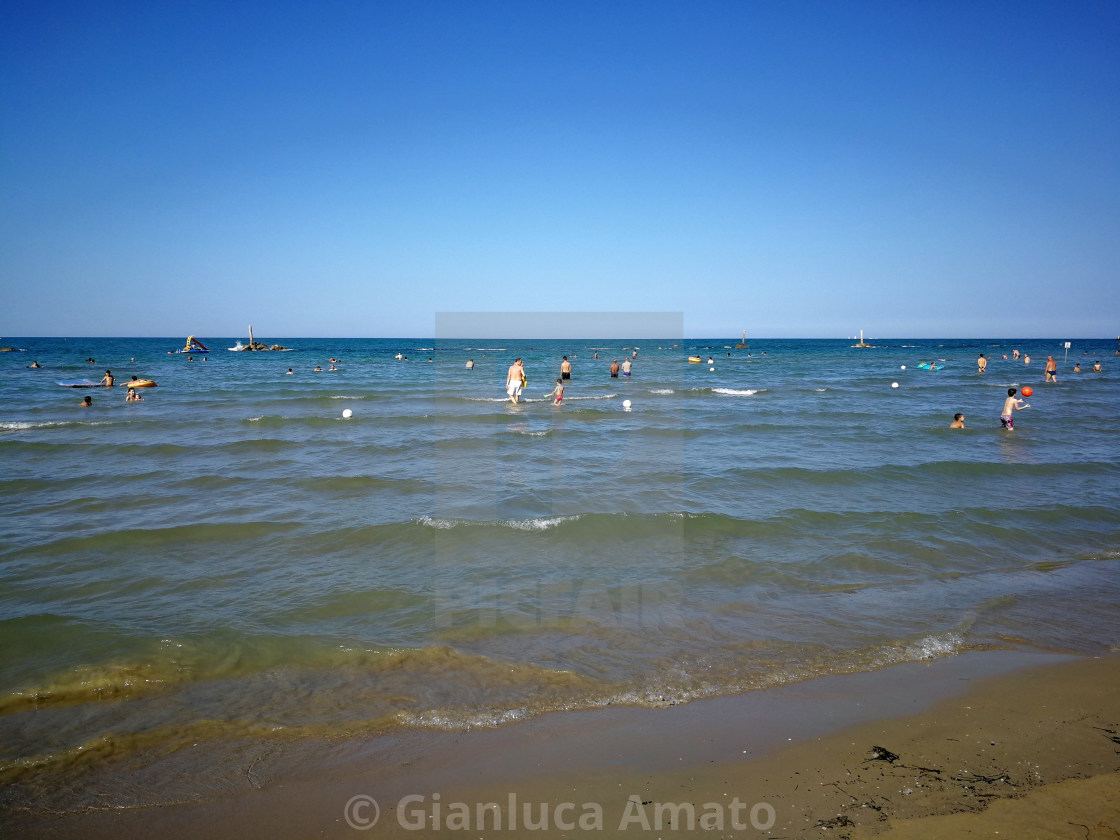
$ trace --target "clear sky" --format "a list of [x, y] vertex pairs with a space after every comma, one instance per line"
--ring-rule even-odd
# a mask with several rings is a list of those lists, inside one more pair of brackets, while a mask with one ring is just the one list
[[0, 335], [243, 335], [251, 322], [260, 336], [433, 336], [436, 311], [681, 311], [686, 336], [843, 337], [854, 335], [931, 337], [1120, 336], [1120, 2], [1103, 2], [871, 2], [580, 0], [341, 2], [34, 2], [0, 4]]

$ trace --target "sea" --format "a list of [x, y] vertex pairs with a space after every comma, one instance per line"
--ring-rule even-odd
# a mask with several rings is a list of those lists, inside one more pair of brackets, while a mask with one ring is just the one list
[[[213, 752], [258, 740], [375, 738], [417, 729], [463, 730], [612, 705], [659, 707], [990, 648], [1098, 655], [1120, 646], [1120, 359], [1113, 339], [923, 339], [811, 340], [667, 339], [271, 339], [286, 351], [230, 352], [235, 339], [199, 336], [210, 352], [180, 353], [184, 338], [4, 338], [0, 364], [0, 780], [8, 806], [51, 792], [62, 809], [82, 797], [81, 778], [121, 767], [152, 767], [201, 744]], [[1008, 432], [998, 420], [1008, 387], [1034, 389]], [[505, 396], [506, 369], [520, 355], [528, 381], [518, 406]], [[549, 396], [566, 354], [574, 370], [559, 407]], [[59, 382], [100, 379], [107, 369], [117, 378], [115, 387], [65, 388]], [[127, 403], [123, 384], [134, 376], [158, 383]], [[629, 357], [633, 375], [611, 378], [609, 364]], [[1047, 354], [1058, 360], [1058, 383], [1043, 383]], [[976, 373], [979, 353], [991, 359], [985, 374]], [[966, 428], [948, 428], [959, 411]]]

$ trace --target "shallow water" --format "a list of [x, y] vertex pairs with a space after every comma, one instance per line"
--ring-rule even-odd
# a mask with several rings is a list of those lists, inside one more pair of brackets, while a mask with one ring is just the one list
[[[1085, 653], [1114, 649], [1120, 639], [1120, 393], [1111, 341], [1074, 342], [1067, 362], [1060, 340], [879, 341], [877, 349], [851, 349], [848, 341], [754, 341], [749, 351], [679, 338], [660, 341], [463, 341], [282, 339], [292, 353], [229, 353], [232, 340], [213, 340], [208, 360], [168, 354], [178, 339], [4, 339], [28, 352], [0, 353], [0, 639], [0, 774], [7, 779], [116, 758], [129, 751], [259, 735], [294, 737], [385, 732], [402, 727], [487, 725], [555, 710], [625, 703], [659, 705], [994, 646]], [[124, 388], [71, 390], [57, 381], [99, 377], [108, 367], [121, 383], [135, 374], [158, 381], [140, 403], [124, 403]], [[529, 400], [516, 408], [503, 398], [504, 370], [517, 354], [526, 357]], [[998, 417], [1007, 386], [1036, 388], [1013, 433], [1000, 430]], [[574, 374], [561, 408], [545, 399], [564, 353], [574, 357]], [[639, 346], [633, 377], [610, 379], [606, 365]], [[1041, 384], [1045, 354], [1059, 358], [1059, 384]], [[1031, 367], [998, 358], [1015, 347], [1031, 352]], [[975, 375], [978, 352], [994, 356], [984, 377]], [[1100, 358], [1105, 373], [1067, 373]], [[955, 411], [966, 413], [967, 430], [947, 429]], [[915, 366], [936, 358], [946, 367], [930, 373]], [[312, 372], [334, 355], [341, 370]], [[715, 364], [687, 364], [693, 352]]]

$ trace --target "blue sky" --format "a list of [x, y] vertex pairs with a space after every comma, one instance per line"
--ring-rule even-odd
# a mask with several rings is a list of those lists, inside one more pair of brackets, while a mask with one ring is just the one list
[[681, 311], [686, 335], [778, 337], [911, 336], [1116, 336], [1120, 329], [1120, 8], [1116, 2], [423, 2], [3, 3], [0, 17], [0, 335], [243, 335], [251, 322], [262, 336], [431, 336], [437, 311]]

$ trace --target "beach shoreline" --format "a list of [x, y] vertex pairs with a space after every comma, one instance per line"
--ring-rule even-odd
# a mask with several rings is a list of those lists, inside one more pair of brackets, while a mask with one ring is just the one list
[[[5, 815], [9, 825], [28, 837], [324, 837], [675, 836], [846, 837], [970, 836], [969, 820], [1011, 836], [1103, 837], [1120, 827], [1113, 781], [1120, 780], [1120, 711], [1120, 654], [1091, 659], [1008, 651], [978, 652], [805, 682], [657, 710], [628, 707], [554, 714], [497, 728], [462, 731], [416, 730], [383, 738], [265, 748], [241, 772], [183, 781], [173, 800], [145, 799], [132, 781], [103, 768], [97, 780], [85, 780], [93, 807], [70, 811], [24, 804]], [[1056, 833], [1023, 833], [1045, 816], [1059, 826]], [[157, 762], [147, 771], [168, 779], [176, 770]]]

